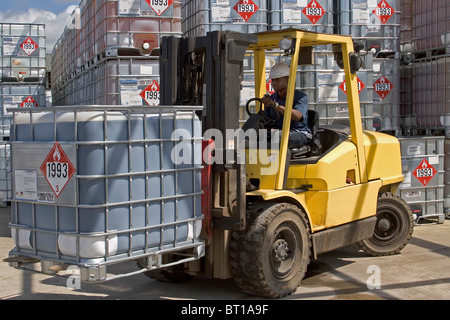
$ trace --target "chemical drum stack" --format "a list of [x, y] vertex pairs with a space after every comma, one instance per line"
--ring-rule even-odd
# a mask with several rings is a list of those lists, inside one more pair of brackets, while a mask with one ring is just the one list
[[[312, 65], [307, 65], [299, 67], [297, 82], [300, 86], [301, 90], [308, 95], [308, 107], [319, 112], [319, 121], [320, 125], [331, 125], [335, 124], [344, 125], [349, 125], [348, 114], [348, 106], [346, 93], [345, 74], [343, 70], [336, 64], [332, 50], [317, 50], [313, 52], [314, 61]], [[356, 73], [357, 77], [363, 128], [367, 130], [375, 130], [374, 126], [373, 105], [373, 94], [371, 84], [373, 73], [372, 69], [373, 59], [372, 55], [367, 55], [363, 57], [363, 67]]]
[[400, 132], [400, 121], [399, 68], [399, 53], [400, 9], [398, 0], [339, 0], [335, 3], [337, 8], [336, 19], [336, 32], [345, 35], [350, 35], [356, 40], [363, 41], [365, 48], [373, 54], [373, 65], [365, 68], [372, 69], [373, 75], [365, 85], [371, 88], [373, 92], [373, 106], [374, 130], [382, 131], [396, 134]]
[[[182, 30], [184, 36], [194, 37], [205, 36], [207, 32], [214, 31], [235, 31], [243, 33], [254, 33], [263, 32], [268, 30], [268, 5], [270, 5], [270, 1], [264, 0], [233, 0], [229, 1], [209, 0], [182, 0]], [[252, 58], [249, 52], [244, 61], [244, 72], [242, 82], [243, 90], [241, 91], [240, 118], [241, 123], [245, 122], [248, 116], [245, 110], [245, 104], [247, 100], [254, 97], [254, 77], [252, 69]]]
[[401, 146], [402, 162], [402, 169], [404, 177], [404, 181], [400, 184], [398, 194], [410, 205], [416, 224], [433, 220], [437, 220], [437, 222], [443, 222], [444, 218], [444, 197], [444, 140], [442, 137], [424, 136], [409, 136], [399, 138]]
[[[348, 110], [343, 70], [338, 67], [335, 61], [331, 46], [320, 46], [314, 48], [309, 59], [305, 59], [298, 68], [296, 84], [299, 88], [308, 95], [308, 107], [319, 112], [320, 125], [348, 123]], [[287, 28], [298, 28], [321, 33], [334, 33], [334, 21], [335, 13], [333, 1], [329, 0], [284, 1], [271, 1], [269, 15], [269, 30], [277, 30]], [[372, 119], [373, 108], [371, 87], [364, 85], [371, 77], [371, 67], [372, 59], [363, 59], [370, 66], [367, 70], [366, 66], [357, 73], [360, 87], [361, 111], [363, 119], [363, 127], [370, 130], [373, 128]], [[268, 91], [272, 94], [270, 82], [268, 79]], [[280, 61], [287, 59], [281, 55]]]
[[[277, 30], [289, 28], [295, 28], [324, 33], [333, 33], [333, 1], [329, 0], [289, 1], [283, 0], [276, 1], [267, 1], [267, 30]], [[329, 58], [333, 56], [330, 45], [314, 49], [310, 59], [303, 64], [299, 66], [297, 76], [297, 87], [300, 87], [308, 95], [310, 108], [315, 109], [321, 114], [321, 123], [327, 120], [330, 113], [327, 103], [331, 101], [319, 99], [319, 94], [320, 90], [316, 90], [317, 86], [317, 82], [323, 80], [322, 73], [334, 74], [336, 65], [331, 66], [332, 62]], [[243, 123], [248, 116], [245, 110], [246, 101], [254, 97], [254, 71], [253, 58], [249, 52], [244, 61], [244, 76], [243, 89], [241, 92], [241, 117]], [[268, 77], [270, 69], [276, 62], [284, 62], [289, 64], [289, 58], [285, 57], [282, 51], [273, 50], [273, 52], [267, 55], [266, 66], [267, 93], [273, 93], [271, 85], [271, 81]], [[338, 81], [332, 76], [326, 80], [333, 81]], [[337, 92], [335, 98], [331, 103], [338, 102]]]
[[11, 179], [9, 174], [10, 168], [10, 146], [8, 142], [10, 134], [10, 128], [12, 115], [8, 110], [8, 108], [46, 107], [46, 58], [45, 25], [41, 24], [24, 24], [0, 23], [0, 103], [1, 107], [0, 114], [0, 201], [4, 206], [11, 197]]
[[202, 36], [211, 31], [226, 30], [235, 31], [245, 33], [255, 33], [267, 30], [267, 5], [269, 1], [263, 0], [233, 0], [229, 1], [213, 0], [182, 0], [181, 10], [183, 19], [182, 24], [183, 35], [195, 37]]
[[181, 1], [156, 2], [147, 0], [82, 0], [79, 6], [74, 12], [52, 53], [53, 105], [159, 105], [159, 63], [157, 50], [161, 37], [171, 35], [181, 36]]
[[[403, 150], [410, 152], [404, 155], [406, 163], [411, 150], [422, 160], [418, 166], [410, 169], [404, 167], [404, 175], [411, 175], [411, 181], [402, 183], [401, 188], [407, 188], [410, 195], [414, 195], [416, 200], [411, 206], [418, 203], [419, 199], [428, 201], [428, 205], [419, 210], [418, 214], [426, 221], [436, 220], [441, 223], [450, 209], [450, 149], [449, 145], [450, 107], [450, 2], [443, 0], [434, 1], [420, 0], [402, 2], [401, 52], [402, 56], [401, 76], [402, 88], [402, 124], [405, 137], [401, 141]], [[417, 181], [421, 183], [414, 188]]]

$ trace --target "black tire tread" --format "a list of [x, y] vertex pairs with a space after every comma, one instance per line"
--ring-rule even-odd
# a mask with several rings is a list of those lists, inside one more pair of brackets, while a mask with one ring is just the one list
[[[252, 214], [255, 215], [253, 223], [249, 224], [249, 228], [244, 232], [235, 232], [232, 239], [230, 256], [231, 265], [235, 282], [241, 290], [252, 295], [274, 298], [278, 298], [292, 294], [297, 288], [297, 287], [288, 292], [280, 293], [272, 290], [267, 281], [263, 272], [261, 258], [263, 254], [261, 250], [268, 225], [281, 210], [294, 210], [303, 222], [308, 232], [308, 247], [309, 249], [306, 266], [308, 265], [310, 261], [310, 256], [312, 243], [309, 226], [304, 212], [296, 206], [288, 203], [265, 203], [256, 207]], [[301, 280], [306, 273], [306, 267], [301, 270]], [[258, 215], [261, 211], [262, 214]]]
[[410, 208], [406, 201], [397, 195], [389, 192], [385, 192], [380, 195], [378, 199], [385, 199], [393, 201], [396, 201], [407, 210], [408, 214], [408, 218], [409, 228], [408, 233], [405, 239], [394, 249], [390, 251], [386, 252], [374, 250], [367, 245], [366, 240], [361, 241], [356, 244], [362, 250], [369, 255], [376, 257], [381, 256], [387, 256], [392, 255], [399, 254], [402, 249], [407, 245], [412, 236], [414, 228], [414, 219]]

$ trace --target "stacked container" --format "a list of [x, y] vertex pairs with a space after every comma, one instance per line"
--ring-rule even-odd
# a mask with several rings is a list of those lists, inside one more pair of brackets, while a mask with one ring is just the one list
[[400, 17], [400, 30], [399, 34], [400, 42], [400, 52], [412, 52], [413, 26], [413, 18], [412, 14], [413, 6], [413, 0], [401, 0], [400, 3], [401, 16]]
[[46, 86], [46, 58], [45, 25], [41, 24], [26, 24], [0, 23], [0, 142], [0, 200], [4, 205], [11, 197], [10, 160], [10, 149], [8, 141], [10, 134], [10, 127], [12, 120], [12, 114], [7, 110], [10, 108], [27, 108], [42, 107], [46, 106], [46, 98], [45, 94]]
[[141, 50], [146, 53], [159, 46], [160, 37], [166, 35], [178, 35], [181, 31], [181, 3], [177, 1], [111, 0], [84, 0], [80, 2], [81, 16], [81, 47], [83, 51], [84, 61], [88, 61], [107, 48], [111, 47], [126, 48]]
[[[404, 15], [401, 34], [402, 38], [402, 105], [403, 125], [404, 133], [418, 137], [422, 135], [441, 135], [446, 136], [445, 147], [448, 143], [450, 120], [450, 2], [443, 0], [418, 0], [414, 1], [403, 1], [402, 8]], [[450, 177], [446, 172], [450, 169], [447, 146], [442, 164], [446, 173], [444, 183], [445, 186], [443, 200], [445, 197], [444, 208], [441, 212], [450, 212], [450, 186]]]
[[351, 35], [353, 38], [366, 42], [366, 48], [373, 48], [378, 52], [385, 52], [389, 54], [398, 51], [399, 47], [400, 13], [399, 0], [337, 0], [336, 27], [338, 34]]
[[[159, 47], [161, 37], [171, 35], [181, 35], [181, 2], [177, 1], [159, 2], [140, 0], [82, 0], [79, 6], [74, 12], [52, 53], [52, 77], [54, 81], [52, 87], [53, 105], [102, 104], [134, 104], [143, 105], [159, 103], [158, 99], [144, 99], [152, 90], [146, 88], [156, 81], [159, 89], [159, 74], [156, 58], [150, 56], [153, 50]], [[158, 96], [159, 90], [153, 94]]]
[[10, 143], [7, 141], [1, 141], [0, 144], [0, 202], [1, 206], [6, 206], [12, 197], [12, 193], [11, 192], [12, 188], [11, 183], [11, 178], [10, 174], [11, 170]]
[[22, 107], [41, 107], [46, 105], [45, 96], [46, 57], [45, 36], [45, 25], [37, 24], [19, 24], [1, 23], [0, 26], [0, 70], [1, 74], [0, 89], [0, 101], [2, 108], [0, 112], [1, 119], [0, 134], [3, 138], [1, 140], [9, 137], [10, 114], [8, 113], [7, 108]]
[[[318, 51], [314, 53], [314, 64], [310, 66], [300, 66], [297, 81], [302, 91], [308, 95], [308, 107], [319, 112], [319, 121], [320, 125], [344, 124], [349, 125], [348, 115], [348, 102], [345, 81], [345, 72], [337, 66], [333, 54], [327, 51]], [[367, 130], [375, 130], [376, 120], [374, 116], [373, 90], [371, 85], [373, 74], [373, 59], [372, 55], [365, 55], [363, 66], [357, 73], [360, 104], [363, 128]]]
[[[394, 0], [339, 0], [335, 1], [319, 0], [291, 1], [280, 0], [268, 2], [268, 30], [277, 30], [291, 27], [304, 29], [315, 32], [338, 33], [351, 36], [356, 40], [362, 40], [369, 53], [363, 56], [364, 64], [357, 75], [360, 88], [361, 111], [364, 129], [398, 133], [400, 129], [401, 119], [400, 115], [399, 70], [400, 56], [398, 52], [399, 45], [400, 13], [397, 7], [398, 3]], [[314, 48], [312, 65], [299, 66], [297, 84], [308, 96], [310, 107], [320, 112], [320, 124], [347, 123], [348, 113], [346, 93], [343, 86], [344, 74], [334, 61], [334, 57], [330, 46]], [[246, 115], [243, 107], [245, 103], [254, 93], [251, 88], [253, 84], [251, 54], [244, 64], [246, 70], [241, 98], [241, 114], [245, 120]], [[267, 74], [273, 64], [283, 60], [282, 54], [272, 54], [267, 59], [266, 64]], [[269, 94], [270, 92], [270, 80], [266, 81]]]
[[221, 30], [227, 30], [236, 31], [244, 33], [253, 33], [267, 31], [267, 7], [268, 1], [264, 0], [233, 0], [229, 1], [213, 0], [182, 0], [182, 31], [185, 36], [204, 36], [207, 32]]
[[428, 1], [424, 0], [406, 1], [402, 4], [405, 15], [402, 30], [402, 61], [405, 65], [402, 74], [402, 82], [406, 89], [405, 93], [411, 92], [410, 99], [402, 112], [405, 116], [412, 115], [412, 121], [409, 121], [405, 127], [416, 132], [429, 134], [436, 130], [441, 130], [450, 127], [450, 121], [444, 116], [450, 112], [448, 102], [450, 98], [449, 86], [450, 82], [450, 2], [443, 0]]
[[416, 56], [411, 68], [412, 102], [412, 112], [415, 116], [415, 121], [416, 129], [422, 133], [429, 134], [437, 130], [442, 129], [449, 130], [450, 126], [450, 103], [450, 54], [426, 56], [423, 57]]
[[447, 53], [449, 53], [450, 35], [450, 27], [449, 10], [450, 4], [445, 0], [416, 0], [411, 2], [412, 10], [412, 39], [413, 49], [416, 51], [434, 49], [432, 50], [443, 49]]
[[416, 121], [412, 109], [412, 95], [413, 91], [412, 86], [412, 55], [413, 47], [412, 40], [413, 18], [412, 12], [413, 8], [413, 0], [404, 0], [400, 2], [401, 16], [400, 33], [399, 31], [400, 43], [400, 52], [401, 56], [400, 61], [400, 87], [399, 85], [400, 101], [401, 127], [404, 134], [408, 134], [412, 131]]
[[[266, 29], [260, 28], [266, 30], [277, 30], [289, 28], [296, 28], [316, 32], [329, 33], [333, 33], [333, 1], [329, 0], [288, 1], [283, 0], [276, 1], [267, 1], [267, 24]], [[319, 90], [315, 90], [317, 83], [321, 77], [319, 74], [329, 72], [334, 73], [339, 72], [337, 65], [331, 66], [333, 55], [331, 52], [331, 46], [321, 46], [314, 49], [313, 65], [299, 67], [297, 75], [297, 85], [308, 95], [310, 107], [318, 110], [321, 114], [321, 124], [328, 123], [337, 117], [345, 115], [346, 109], [338, 116], [332, 111], [333, 115], [330, 115], [330, 109], [337, 107], [326, 105], [327, 101], [318, 99]], [[248, 117], [245, 108], [245, 104], [249, 99], [254, 97], [254, 69], [252, 53], [249, 52], [244, 61], [244, 68], [243, 89], [241, 92], [241, 121], [244, 122]], [[271, 67], [278, 62], [284, 62], [289, 63], [281, 52], [272, 51], [266, 55], [266, 62], [267, 92], [272, 93], [271, 86], [271, 82], [268, 76]], [[338, 103], [337, 92], [334, 100], [330, 104]], [[337, 81], [334, 77], [331, 81]], [[340, 83], [334, 88], [337, 89]]]
[[377, 123], [377, 130], [383, 131], [391, 133], [399, 134], [401, 130], [401, 118], [400, 95], [400, 59], [398, 53], [386, 58], [375, 58], [373, 65], [373, 77], [372, 84], [373, 88], [374, 116], [379, 118], [379, 123]]
[[405, 177], [404, 181], [399, 186], [398, 193], [410, 206], [414, 216], [416, 223], [420, 223], [422, 219], [428, 220], [432, 219], [438, 222], [443, 222], [445, 218], [444, 211], [444, 178], [445, 174], [444, 167], [444, 137], [430, 137], [405, 137], [400, 139], [402, 158], [402, 170]]
[[336, 8], [336, 32], [345, 35], [351, 35], [353, 39], [361, 41], [365, 44], [366, 50], [371, 50], [375, 58], [373, 62], [373, 77], [368, 84], [373, 90], [373, 103], [374, 129], [381, 131], [397, 133], [401, 130], [400, 111], [400, 97], [399, 90], [400, 80], [399, 76], [400, 62], [400, 56], [398, 52], [400, 47], [399, 35], [400, 29], [400, 1], [392, 0], [339, 0], [335, 2]]
[[19, 81], [36, 82], [43, 82], [46, 68], [45, 61], [45, 25], [35, 24], [22, 24], [0, 23], [1, 33], [1, 40], [0, 44], [1, 48], [1, 70], [2, 82], [15, 82]]
[[133, 57], [123, 56], [113, 57], [106, 57], [91, 67], [82, 72], [72, 79], [68, 84], [64, 86], [63, 90], [59, 90], [54, 98], [59, 104], [66, 105], [152, 105], [159, 104], [159, 90], [155, 89], [155, 97], [149, 99], [147, 93], [151, 89], [145, 90], [155, 82], [159, 89], [159, 62], [157, 57], [147, 57], [137, 56]]
[[325, 33], [333, 33], [333, 29], [334, 25], [333, 20], [333, 0], [302, 0], [298, 1], [284, 0], [279, 0], [277, 1], [268, 1], [269, 5], [269, 30], [279, 30], [289, 27], [298, 28], [311, 31]]

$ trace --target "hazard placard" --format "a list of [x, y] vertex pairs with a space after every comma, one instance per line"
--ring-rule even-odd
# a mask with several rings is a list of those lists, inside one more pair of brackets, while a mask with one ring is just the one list
[[393, 88], [393, 86], [391, 82], [384, 76], [379, 77], [374, 83], [374, 91], [383, 99], [390, 93]]
[[73, 175], [76, 171], [75, 168], [64, 151], [61, 147], [56, 141], [52, 148], [46, 157], [40, 168], [42, 173], [56, 196], [56, 197], [60, 197], [59, 196]]
[[425, 157], [414, 171], [412, 174], [421, 182], [423, 186], [425, 186], [430, 182], [437, 172], [437, 170], [431, 165], [429, 163]]
[[173, 4], [173, 0], [145, 0], [148, 5], [153, 9], [155, 13], [159, 16], [163, 13]]
[[160, 99], [160, 86], [156, 80], [153, 80], [151, 84], [146, 87], [139, 95], [143, 98], [148, 105], [159, 105]]
[[259, 8], [253, 1], [254, 0], [239, 0], [233, 8], [242, 18], [246, 23], [256, 12]]
[[312, 22], [310, 23], [316, 24], [322, 17], [325, 13], [326, 12], [322, 6], [315, 0], [310, 1], [308, 4], [302, 11], [305, 16]]
[[395, 11], [391, 5], [385, 0], [381, 0], [372, 12], [374, 15], [378, 17], [383, 24], [386, 24], [387, 22], [395, 12]]
[[[357, 79], [357, 83], [358, 93], [359, 93], [365, 88], [365, 84], [358, 78]], [[339, 86], [340, 89], [346, 94], [347, 94], [346, 88], [346, 84], [345, 79]]]
[[39, 47], [37, 43], [30, 37], [27, 37], [23, 43], [20, 46], [23, 50], [29, 56]]
[[32, 96], [28, 96], [25, 100], [22, 101], [21, 106], [21, 107], [25, 108], [38, 107], [38, 104]]
[[275, 93], [275, 89], [274, 91], [272, 84], [272, 80], [270, 79], [266, 84], [266, 91], [270, 94], [271, 94]]

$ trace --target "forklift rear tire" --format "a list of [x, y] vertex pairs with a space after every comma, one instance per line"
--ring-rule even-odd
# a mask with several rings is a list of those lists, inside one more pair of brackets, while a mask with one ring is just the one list
[[242, 291], [254, 295], [275, 298], [283, 297], [292, 293], [296, 290], [305, 275], [310, 260], [311, 248], [311, 238], [307, 220], [303, 211], [297, 206], [286, 203], [272, 203], [263, 207], [261, 214], [257, 216], [246, 231], [234, 233], [231, 245], [231, 265], [235, 281]]
[[397, 195], [387, 192], [382, 194], [378, 199], [376, 216], [377, 220], [373, 236], [370, 238], [356, 243], [363, 251], [372, 256], [384, 256], [398, 254], [406, 245], [409, 241], [413, 233], [414, 223], [412, 212], [407, 203]]

